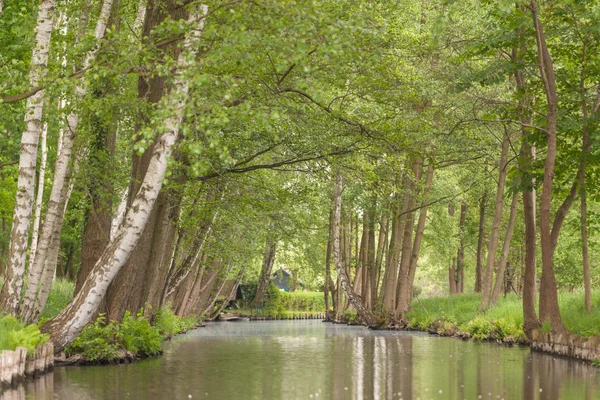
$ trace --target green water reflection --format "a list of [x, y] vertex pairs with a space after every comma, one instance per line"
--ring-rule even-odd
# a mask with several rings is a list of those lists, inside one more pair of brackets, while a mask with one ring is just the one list
[[6, 392], [2, 398], [19, 399], [284, 399], [525, 399], [600, 399], [600, 370], [580, 362], [530, 352], [527, 348], [507, 348], [487, 343], [465, 342], [456, 339], [435, 337], [424, 334], [372, 331], [360, 327], [326, 324], [316, 321], [287, 321], [283, 322], [233, 322], [212, 324], [164, 344], [164, 356], [128, 365], [101, 367], [63, 368], [12, 391]]

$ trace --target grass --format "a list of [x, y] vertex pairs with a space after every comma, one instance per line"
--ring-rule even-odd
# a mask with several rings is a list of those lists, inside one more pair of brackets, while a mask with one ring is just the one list
[[74, 287], [74, 283], [65, 279], [58, 278], [53, 282], [47, 303], [42, 314], [42, 320], [49, 319], [55, 316], [66, 307], [73, 297]]
[[[485, 339], [512, 340], [521, 341], [525, 339], [522, 328], [523, 324], [522, 300], [513, 294], [500, 298], [497, 304], [483, 314], [477, 311], [482, 296], [478, 294], [465, 294], [452, 296], [428, 297], [415, 300], [412, 305], [413, 311], [406, 316], [410, 319], [409, 327], [422, 330], [433, 330], [442, 334], [456, 334], [468, 336], [478, 339]], [[589, 314], [585, 311], [583, 303], [583, 294], [579, 292], [559, 294], [559, 301], [562, 315], [565, 325], [570, 332], [586, 337], [600, 334], [600, 307], [596, 307]], [[600, 293], [595, 294], [593, 304], [600, 304]]]

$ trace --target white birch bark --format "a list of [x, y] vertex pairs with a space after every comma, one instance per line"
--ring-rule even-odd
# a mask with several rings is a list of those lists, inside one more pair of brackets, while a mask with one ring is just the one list
[[136, 18], [134, 23], [133, 30], [135, 34], [142, 33], [143, 26], [145, 18], [147, 5], [147, 0], [141, 0], [139, 3], [137, 11]]
[[[56, 161], [52, 188], [35, 258], [28, 274], [28, 282], [20, 312], [22, 319], [27, 322], [33, 322], [34, 308], [34, 303], [37, 295], [53, 233], [56, 229], [55, 225], [57, 221], [63, 221], [64, 208], [61, 196], [65, 187], [68, 183], [68, 178], [70, 174], [70, 163], [75, 135], [80, 118], [76, 112], [71, 112], [67, 119], [67, 125], [62, 137], [62, 147]], [[104, 0], [102, 7], [95, 29], [96, 44], [85, 57], [84, 68], [88, 68], [94, 60], [100, 46], [100, 42], [104, 37], [108, 20], [110, 16], [113, 0]], [[80, 99], [84, 97], [87, 91], [87, 86], [83, 83], [76, 88], [77, 95]]]
[[202, 5], [199, 10], [193, 10], [188, 21], [196, 27], [184, 40], [184, 50], [178, 59], [178, 68], [172, 92], [169, 98], [168, 108], [179, 111], [171, 114], [165, 121], [165, 129], [157, 139], [149, 165], [139, 190], [127, 212], [123, 223], [93, 268], [80, 291], [66, 308], [57, 316], [42, 326], [42, 331], [50, 333], [56, 352], [60, 352], [75, 339], [96, 313], [109, 285], [127, 260], [138, 242], [162, 186], [167, 167], [167, 162], [178, 134], [178, 130], [183, 118], [182, 111], [188, 91], [188, 82], [181, 75], [181, 70], [193, 63], [195, 50], [198, 46], [200, 34], [204, 25], [204, 18], [209, 7]]
[[36, 196], [36, 201], [34, 211], [34, 221], [33, 225], [31, 247], [29, 257], [29, 270], [31, 270], [37, 249], [37, 244], [39, 233], [39, 228], [40, 222], [44, 188], [45, 171], [47, 156], [47, 148], [46, 144], [47, 140], [47, 123], [44, 123], [40, 141], [41, 149], [41, 159], [38, 177], [38, 184]]
[[[40, 91], [28, 99], [25, 111], [25, 119], [26, 127], [22, 135], [20, 153], [18, 183], [10, 240], [7, 269], [5, 280], [0, 297], [0, 308], [4, 313], [17, 314], [24, 278], [26, 256], [34, 195], [36, 165], [39, 139], [42, 131], [42, 116], [44, 100], [44, 91]], [[45, 0], [39, 5], [37, 21], [35, 31], [35, 44], [32, 54], [30, 77], [30, 86], [35, 87], [39, 85], [47, 67], [53, 23], [55, 0]]]
[[114, 237], [116, 233], [121, 225], [125, 215], [127, 203], [129, 189], [127, 187], [124, 191], [119, 204], [113, 216], [111, 223], [110, 238]]

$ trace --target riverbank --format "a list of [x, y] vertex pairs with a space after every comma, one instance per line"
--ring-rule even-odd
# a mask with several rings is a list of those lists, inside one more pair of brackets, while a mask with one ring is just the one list
[[[409, 321], [406, 325], [396, 325], [393, 329], [423, 331], [442, 336], [452, 336], [461, 338], [495, 342], [509, 345], [516, 344], [527, 345], [538, 351], [590, 361], [595, 365], [600, 365], [600, 340], [600, 310], [596, 307], [589, 313], [585, 311], [582, 293], [559, 293], [559, 303], [565, 325], [570, 333], [562, 335], [552, 334], [548, 326], [543, 326], [540, 330], [533, 333], [531, 340], [526, 337], [523, 331], [522, 299], [513, 294], [499, 299], [498, 303], [485, 312], [477, 312], [481, 298], [480, 294], [470, 294], [414, 299], [412, 306], [414, 310], [406, 315]], [[600, 301], [600, 294], [595, 294], [594, 305]]]

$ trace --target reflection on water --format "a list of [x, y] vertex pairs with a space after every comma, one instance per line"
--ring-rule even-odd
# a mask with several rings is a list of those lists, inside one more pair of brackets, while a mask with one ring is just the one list
[[325, 324], [318, 321], [280, 321], [276, 322], [232, 322], [211, 324], [165, 344], [163, 356], [129, 365], [61, 368], [37, 380], [28, 382], [17, 389], [4, 392], [1, 399], [303, 399], [513, 399], [600, 399], [600, 371], [581, 362], [531, 352], [526, 348], [507, 348], [487, 343], [465, 342], [456, 339], [435, 337], [424, 334], [368, 330], [364, 328]]

